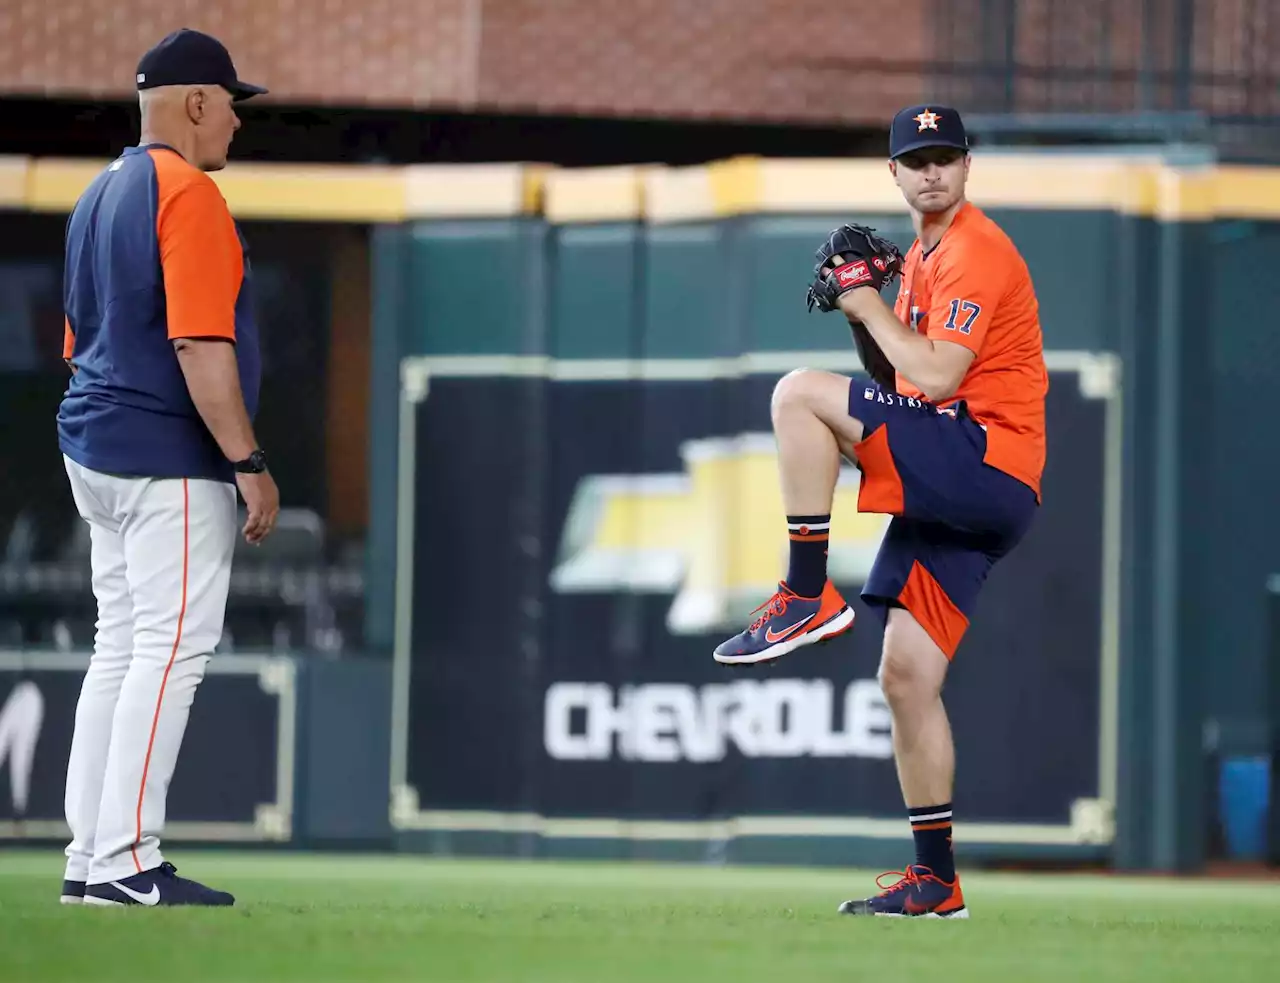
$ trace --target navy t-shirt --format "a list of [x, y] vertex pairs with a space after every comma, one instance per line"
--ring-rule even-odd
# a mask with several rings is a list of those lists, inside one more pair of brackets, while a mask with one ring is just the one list
[[235, 345], [243, 396], [251, 419], [256, 413], [261, 370], [257, 328], [253, 317], [248, 250], [216, 183], [169, 147], [153, 145], [129, 148], [94, 180], [78, 201], [67, 223], [64, 292], [66, 327], [64, 354], [75, 368], [57, 416], [60, 448], [70, 458], [90, 470], [125, 476], [184, 477], [234, 481], [234, 472], [192, 403], [172, 342], [182, 338], [222, 338]]

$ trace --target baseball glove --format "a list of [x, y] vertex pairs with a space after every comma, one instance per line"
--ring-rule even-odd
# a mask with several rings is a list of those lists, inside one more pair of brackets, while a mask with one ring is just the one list
[[[849, 290], [868, 285], [879, 291], [901, 272], [903, 260], [901, 252], [894, 243], [876, 234], [874, 229], [866, 226], [846, 224], [834, 230], [815, 253], [814, 280], [809, 288], [807, 299], [809, 311], [816, 305], [821, 312], [835, 311], [837, 298]], [[842, 262], [833, 269], [832, 259], [838, 255]]]
[[[903, 262], [902, 254], [894, 243], [876, 234], [873, 228], [847, 223], [833, 231], [815, 254], [814, 279], [807, 292], [807, 307], [810, 312], [816, 307], [823, 313], [836, 310], [838, 298], [849, 290], [867, 285], [879, 291], [900, 274]], [[851, 329], [860, 360], [871, 378], [880, 385], [891, 390], [896, 387], [896, 371], [862, 323], [850, 319]], [[841, 264], [833, 266], [833, 259], [838, 255]]]
[[864, 369], [874, 382], [890, 392], [896, 391], [896, 369], [888, 359], [862, 322], [850, 320], [850, 326], [857, 352]]

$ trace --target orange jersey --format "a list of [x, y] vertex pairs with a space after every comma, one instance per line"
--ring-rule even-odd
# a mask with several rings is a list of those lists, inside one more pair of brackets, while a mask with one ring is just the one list
[[[987, 429], [986, 463], [1024, 482], [1038, 494], [1045, 461], [1045, 398], [1048, 387], [1037, 301], [1027, 265], [1009, 237], [974, 204], [964, 204], [936, 247], [926, 256], [917, 240], [907, 254], [895, 311], [900, 320], [931, 339], [961, 344], [976, 354], [956, 393], [941, 406], [964, 400], [972, 417]], [[899, 373], [896, 386], [901, 394], [923, 399], [923, 394]]]

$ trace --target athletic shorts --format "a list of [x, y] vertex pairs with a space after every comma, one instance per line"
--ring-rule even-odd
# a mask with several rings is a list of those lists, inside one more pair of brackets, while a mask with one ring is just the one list
[[1038, 509], [1038, 500], [1033, 488], [984, 462], [987, 431], [968, 414], [963, 402], [945, 409], [855, 380], [850, 387], [849, 413], [865, 425], [864, 438], [855, 448], [862, 479], [858, 511], [893, 515], [861, 597], [886, 618], [890, 607], [906, 607], [950, 659], [967, 629], [981, 588], [994, 564], [1021, 540]]

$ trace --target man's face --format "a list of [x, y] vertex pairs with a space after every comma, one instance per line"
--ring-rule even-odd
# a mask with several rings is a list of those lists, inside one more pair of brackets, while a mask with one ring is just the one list
[[215, 171], [226, 167], [230, 143], [240, 124], [230, 92], [219, 86], [201, 87], [189, 97], [188, 111], [197, 124], [198, 158], [196, 165], [205, 171]]
[[928, 147], [904, 154], [889, 162], [890, 169], [908, 204], [918, 212], [927, 214], [944, 212], [959, 202], [964, 193], [970, 162], [968, 154], [963, 150], [947, 147]]

